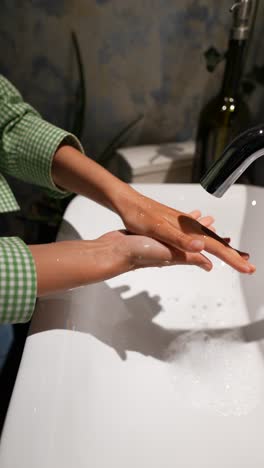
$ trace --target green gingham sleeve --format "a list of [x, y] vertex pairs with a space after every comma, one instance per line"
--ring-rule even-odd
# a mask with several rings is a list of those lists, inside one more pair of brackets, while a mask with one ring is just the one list
[[14, 237], [0, 237], [0, 323], [19, 323], [29, 321], [34, 310], [37, 292], [37, 283], [35, 266], [33, 258], [30, 251], [21, 239]]
[[62, 142], [73, 146], [83, 152], [81, 144], [75, 136], [43, 120], [36, 110], [23, 101], [22, 97], [13, 85], [0, 74], [0, 172], [11, 175], [19, 179], [42, 187], [48, 190], [49, 194], [55, 197], [63, 197], [68, 193], [57, 188], [52, 179], [51, 173], [51, 169], [53, 157], [56, 151]]

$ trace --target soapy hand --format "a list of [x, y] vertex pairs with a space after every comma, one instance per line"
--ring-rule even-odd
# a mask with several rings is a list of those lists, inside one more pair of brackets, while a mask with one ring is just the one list
[[[131, 234], [127, 231], [115, 231], [105, 234], [97, 240], [104, 243], [106, 242], [110, 243], [112, 255], [111, 273], [112, 277], [116, 274], [115, 269], [117, 269], [118, 273], [145, 267], [162, 267], [172, 265], [195, 265], [207, 271], [211, 271], [211, 264], [205, 256], [201, 254], [186, 252], [166, 245], [152, 238], [145, 236]], [[200, 211], [197, 210], [190, 213], [191, 218], [198, 220], [204, 226], [214, 232], [215, 230], [213, 226], [214, 219], [210, 216], [202, 217]], [[225, 241], [229, 242], [230, 238]]]
[[[113, 231], [93, 240], [62, 241], [45, 245], [33, 245], [29, 246], [34, 259], [37, 273], [37, 289], [39, 297], [48, 294], [97, 282], [103, 281], [131, 270], [144, 267], [165, 266], [173, 264], [183, 264], [196, 265], [207, 270], [211, 269], [207, 260], [202, 254], [187, 253], [164, 244], [150, 237], [130, 234], [126, 231]], [[190, 215], [199, 220], [206, 227], [213, 229], [211, 217], [200, 218], [200, 212], [194, 212]]]
[[[109, 270], [106, 277], [112, 277], [128, 271], [146, 267], [161, 267], [175, 265], [195, 265], [209, 272], [211, 268], [210, 262], [202, 254], [188, 253], [168, 246], [152, 238], [145, 236], [131, 234], [125, 231], [114, 231], [106, 234], [101, 237], [97, 241], [104, 243], [110, 243], [110, 247], [111, 255], [107, 257], [112, 259], [110, 263], [108, 260]], [[100, 258], [98, 264], [100, 263]]]
[[248, 262], [249, 255], [245, 253], [237, 251], [230, 246], [227, 240], [218, 236], [211, 227], [212, 222], [212, 218], [208, 217], [200, 219], [200, 211], [193, 212], [189, 215], [164, 205], [154, 200], [144, 196], [134, 190], [133, 196], [128, 198], [125, 203], [120, 208], [119, 213], [122, 218], [127, 230], [131, 233], [138, 234], [154, 239], [178, 256], [175, 260], [183, 263], [194, 264], [205, 267], [208, 271], [212, 269], [212, 262], [205, 256], [201, 254], [203, 250], [217, 257], [241, 273], [254, 273], [255, 267]]

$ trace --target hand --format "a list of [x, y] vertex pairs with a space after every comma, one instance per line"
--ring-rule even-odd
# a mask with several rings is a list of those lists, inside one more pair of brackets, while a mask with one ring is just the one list
[[212, 264], [209, 259], [200, 254], [202, 250], [214, 255], [225, 262], [238, 271], [242, 273], [254, 273], [255, 267], [248, 262], [248, 254], [240, 252], [230, 247], [226, 239], [220, 237], [210, 228], [212, 218], [208, 217], [200, 219], [200, 212], [196, 211], [189, 215], [173, 209], [147, 197], [146, 197], [131, 189], [133, 191], [126, 194], [126, 198], [119, 210], [119, 213], [128, 231], [132, 233], [153, 238], [170, 247], [186, 253], [194, 253], [201, 256], [198, 262], [203, 263], [206, 258], [208, 264], [212, 269]]
[[[144, 236], [130, 234], [124, 230], [122, 231], [114, 231], [106, 234], [99, 238], [96, 242], [101, 242], [102, 246], [108, 244], [108, 260], [111, 259], [108, 263], [110, 270], [108, 272], [109, 278], [127, 271], [145, 267], [159, 267], [173, 265], [194, 265], [200, 267], [206, 271], [210, 271], [212, 267], [211, 263], [205, 256], [201, 254], [184, 252], [180, 250], [165, 245], [155, 239]], [[213, 217], [209, 216], [200, 219], [200, 222], [212, 230], [214, 230], [212, 225], [213, 221]], [[195, 211], [190, 214], [193, 218], [200, 218], [199, 211]], [[98, 267], [100, 264], [100, 257], [98, 257]]]
[[[64, 290], [106, 280], [136, 268], [186, 264], [199, 266], [207, 271], [211, 270], [211, 264], [202, 254], [185, 252], [163, 244], [155, 239], [139, 235], [132, 235], [125, 231], [115, 231], [106, 234], [95, 240], [87, 240], [65, 241], [41, 245], [31, 245], [29, 248], [34, 259], [37, 276], [37, 289], [38, 297]], [[208, 219], [202, 222], [211, 226]]]
[[52, 177], [57, 186], [85, 196], [111, 209], [120, 215], [128, 231], [156, 239], [162, 243], [183, 252], [198, 253], [203, 250], [216, 256], [240, 272], [252, 274], [256, 268], [247, 261], [248, 256], [244, 255], [229, 246], [226, 241], [218, 236], [204, 224], [199, 222], [191, 216], [171, 208], [142, 195], [126, 184], [118, 179], [89, 158], [83, 155], [71, 146], [62, 145], [56, 153], [53, 159], [52, 170]]
[[[113, 261], [112, 266], [112, 273], [114, 277], [114, 270], [117, 268], [119, 272], [120, 265], [123, 265], [124, 271], [133, 270], [144, 267], [159, 267], [173, 265], [194, 265], [200, 267], [206, 271], [210, 271], [212, 267], [211, 262], [203, 255], [195, 253], [187, 253], [177, 249], [169, 247], [154, 239], [144, 236], [133, 235], [124, 230], [122, 231], [114, 231], [106, 234], [99, 238], [98, 241], [111, 243], [111, 251], [116, 253], [112, 257]], [[189, 214], [194, 219], [198, 220], [204, 226], [213, 232], [216, 230], [213, 226], [214, 219], [212, 216], [202, 217], [200, 210], [195, 210]], [[229, 237], [224, 240], [229, 243]], [[241, 255], [247, 256], [247, 254], [241, 253]]]
[[[97, 240], [103, 244], [108, 243], [110, 255], [108, 257], [108, 266], [107, 275], [104, 279], [109, 278], [128, 271], [146, 267], [162, 267], [172, 265], [194, 265], [200, 267], [206, 271], [210, 271], [212, 267], [210, 262], [204, 255], [195, 253], [190, 253], [179, 250], [163, 244], [155, 239], [144, 236], [131, 234], [125, 231], [114, 231], [106, 234]], [[100, 260], [98, 256], [98, 268]]]

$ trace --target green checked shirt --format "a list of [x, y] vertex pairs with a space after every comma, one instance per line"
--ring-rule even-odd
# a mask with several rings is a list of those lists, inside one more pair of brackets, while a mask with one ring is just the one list
[[[68, 194], [56, 188], [51, 176], [52, 159], [60, 144], [64, 141], [82, 151], [81, 145], [75, 137], [43, 120], [39, 114], [28, 104], [24, 102], [20, 94], [12, 84], [0, 74], [0, 213], [20, 210], [19, 206], [4, 176], [6, 174], [13, 176], [21, 180], [41, 186], [54, 197], [62, 197]], [[35, 308], [37, 286], [35, 264], [30, 251], [21, 239], [14, 237], [0, 237], [0, 323], [16, 323], [29, 321]]]

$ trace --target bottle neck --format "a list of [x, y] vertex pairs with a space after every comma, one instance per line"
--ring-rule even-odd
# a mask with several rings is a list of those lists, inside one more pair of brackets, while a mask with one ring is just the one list
[[245, 54], [247, 41], [245, 39], [241, 40], [237, 40], [231, 38], [229, 42], [229, 46], [227, 54], [223, 83], [221, 94], [225, 97], [230, 97], [234, 99], [236, 98], [238, 94], [243, 71], [244, 64], [245, 60]]

